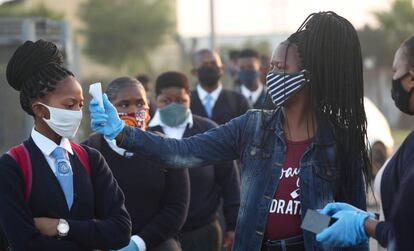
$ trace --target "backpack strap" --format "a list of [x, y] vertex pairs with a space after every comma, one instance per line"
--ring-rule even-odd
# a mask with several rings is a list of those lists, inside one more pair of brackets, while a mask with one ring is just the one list
[[[7, 153], [10, 156], [15, 160], [20, 168], [23, 175], [25, 189], [24, 187], [24, 200], [28, 201], [31, 193], [32, 183], [32, 165], [29, 153], [27, 149], [23, 143], [18, 145], [11, 148]], [[71, 141], [71, 146], [83, 165], [89, 176], [92, 176], [91, 170], [89, 162], [89, 157], [87, 151], [81, 146], [72, 142]]]
[[89, 157], [87, 152], [84, 147], [73, 142], [71, 142], [71, 146], [74, 151], [78, 157], [85, 169], [90, 177], [92, 176], [91, 169], [89, 162]]
[[23, 143], [21, 144], [13, 147], [6, 153], [9, 155], [16, 161], [22, 172], [24, 181], [25, 188], [24, 191], [24, 197], [26, 201], [28, 201], [30, 196], [32, 185], [32, 165], [29, 153], [27, 149]]

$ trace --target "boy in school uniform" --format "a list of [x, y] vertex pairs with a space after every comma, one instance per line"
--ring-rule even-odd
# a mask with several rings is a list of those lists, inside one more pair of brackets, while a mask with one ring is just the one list
[[[234, 238], [234, 233], [240, 201], [240, 187], [239, 175], [235, 166], [231, 160], [213, 165], [209, 165], [196, 169], [189, 169], [191, 194], [190, 192], [190, 205], [187, 219], [179, 236], [179, 238], [183, 251], [218, 251], [224, 246], [226, 250], [231, 250]], [[186, 138], [201, 133], [218, 126], [213, 121], [196, 115], [189, 109], [190, 99], [189, 82], [186, 76], [179, 72], [167, 72], [160, 75], [156, 81], [156, 98], [158, 109], [149, 125], [149, 130], [155, 132], [160, 132], [166, 135], [166, 137], [179, 139]], [[223, 235], [223, 230], [218, 221], [218, 211], [221, 199], [223, 203], [224, 220], [226, 224]]]

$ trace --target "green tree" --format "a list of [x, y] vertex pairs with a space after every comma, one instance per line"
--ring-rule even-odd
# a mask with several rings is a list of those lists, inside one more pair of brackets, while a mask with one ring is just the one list
[[0, 17], [42, 17], [47, 18], [53, 20], [60, 20], [64, 19], [64, 14], [56, 12], [50, 9], [42, 2], [30, 9], [24, 9], [21, 3], [2, 5], [0, 7]]
[[154, 49], [163, 43], [165, 36], [174, 32], [174, 22], [175, 12], [171, 10], [173, 1], [167, 0], [87, 0], [81, 7], [80, 15], [85, 24], [85, 28], [83, 32], [87, 39], [85, 51], [90, 57], [99, 62], [120, 69], [132, 71], [136, 71], [137, 67], [143, 64], [148, 64], [148, 54]]
[[389, 61], [393, 58], [394, 48], [390, 48], [390, 47], [386, 39], [387, 34], [383, 30], [379, 29], [374, 29], [367, 25], [358, 31], [358, 33], [361, 43], [361, 48], [364, 59], [368, 59], [372, 60], [375, 66], [384, 67], [388, 67], [393, 63]]
[[397, 48], [401, 43], [406, 38], [413, 34], [414, 30], [414, 9], [413, 4], [411, 0], [396, 0], [393, 5], [390, 11], [386, 12], [376, 12], [375, 15], [377, 19], [381, 25], [381, 29], [387, 34], [386, 38], [389, 45], [394, 47], [393, 49]]
[[395, 0], [390, 10], [388, 11], [375, 12], [374, 14], [379, 24], [379, 28], [374, 29], [366, 25], [363, 29], [359, 30], [359, 34], [364, 57], [369, 57], [375, 60], [377, 66], [388, 66], [391, 64], [394, 52], [405, 39], [414, 33], [414, 8], [411, 0]]

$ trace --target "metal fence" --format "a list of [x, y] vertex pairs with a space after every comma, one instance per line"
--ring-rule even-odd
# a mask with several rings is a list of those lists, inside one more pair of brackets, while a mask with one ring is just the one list
[[0, 82], [2, 86], [0, 90], [0, 112], [1, 116], [0, 123], [0, 151], [4, 152], [11, 146], [17, 144], [27, 138], [33, 126], [33, 119], [24, 113], [20, 107], [19, 94], [7, 84], [5, 73], [7, 63], [15, 49], [25, 41], [30, 40], [35, 41], [39, 39], [50, 41], [55, 43], [63, 53], [65, 60], [66, 67], [72, 70], [75, 74], [79, 73], [79, 65], [76, 59], [70, 24], [64, 21], [54, 21], [42, 18], [0, 18]]

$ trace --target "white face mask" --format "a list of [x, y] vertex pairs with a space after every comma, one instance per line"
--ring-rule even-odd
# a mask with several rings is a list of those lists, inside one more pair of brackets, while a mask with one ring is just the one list
[[42, 104], [43, 105], [48, 108], [50, 115], [50, 119], [43, 118], [47, 125], [56, 133], [64, 138], [73, 139], [76, 134], [81, 122], [82, 118], [82, 110], [76, 111], [63, 109], [52, 107]]

